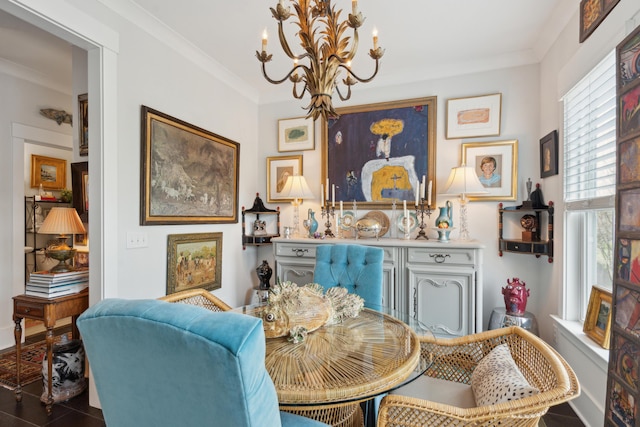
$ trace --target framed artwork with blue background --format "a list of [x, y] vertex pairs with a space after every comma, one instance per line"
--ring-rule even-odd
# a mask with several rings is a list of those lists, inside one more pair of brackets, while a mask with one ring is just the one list
[[335, 185], [335, 199], [349, 203], [354, 201], [365, 209], [379, 208], [388, 210], [394, 202], [410, 201], [413, 205], [416, 199], [416, 191], [423, 179], [427, 182], [432, 182], [432, 193], [436, 194], [436, 175], [435, 171], [436, 149], [436, 96], [414, 99], [357, 106], [335, 109], [340, 117], [324, 121], [323, 126], [322, 150], [323, 183], [328, 179], [331, 185]]

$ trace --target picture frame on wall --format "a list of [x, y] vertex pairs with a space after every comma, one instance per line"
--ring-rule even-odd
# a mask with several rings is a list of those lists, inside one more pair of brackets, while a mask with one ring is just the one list
[[141, 168], [141, 198], [140, 221], [142, 225], [217, 223], [238, 223], [239, 144], [229, 139], [142, 105], [141, 114], [142, 143]]
[[579, 42], [583, 43], [595, 30], [604, 20], [614, 7], [618, 4], [620, 0], [580, 0], [580, 15]]
[[73, 205], [81, 219], [83, 223], [88, 223], [88, 217], [89, 205], [88, 192], [89, 188], [88, 162], [71, 163], [72, 177], [72, 183]]
[[299, 118], [281, 119], [278, 122], [278, 152], [285, 152], [311, 150], [315, 149], [315, 131], [314, 127], [315, 122], [312, 118], [298, 117]]
[[612, 311], [612, 293], [605, 289], [597, 286], [592, 286], [588, 305], [587, 312], [583, 326], [583, 332], [605, 349], [609, 349], [610, 342]]
[[67, 162], [65, 159], [61, 159], [38, 155], [32, 154], [31, 157], [31, 177], [30, 184], [31, 188], [38, 188], [42, 185], [43, 190], [61, 190], [66, 187], [66, 166]]
[[88, 156], [88, 93], [78, 95], [78, 99], [79, 133], [79, 156]]
[[489, 136], [499, 136], [501, 123], [501, 109], [502, 93], [460, 98], [447, 99], [446, 115], [446, 139], [467, 138]]
[[640, 345], [637, 338], [640, 338], [640, 288], [629, 285], [618, 284], [616, 291], [616, 306], [614, 323], [617, 327], [636, 338], [636, 345]]
[[289, 176], [302, 175], [303, 159], [303, 155], [292, 155], [286, 156], [267, 157], [267, 202], [271, 203], [286, 202], [292, 202], [293, 198], [288, 198], [282, 191]]
[[619, 96], [617, 115], [618, 119], [617, 133], [620, 140], [640, 135], [640, 80], [638, 80], [631, 85], [625, 86], [624, 90]]
[[640, 31], [637, 30], [630, 33], [616, 48], [616, 56], [619, 78], [617, 83], [620, 88], [630, 84], [637, 79], [640, 78]]
[[463, 143], [461, 147], [462, 151], [462, 161], [465, 165], [473, 167], [477, 174], [480, 181], [487, 192], [487, 194], [468, 196], [469, 201], [480, 200], [498, 200], [502, 201], [517, 200], [517, 184], [518, 140], [506, 140], [480, 143]]
[[213, 233], [168, 234], [167, 253], [167, 295], [186, 290], [201, 288], [209, 291], [221, 288], [222, 266], [222, 256], [223, 232]]
[[558, 173], [558, 130], [554, 130], [540, 140], [540, 177], [544, 178], [559, 174]]
[[351, 203], [355, 201], [359, 207], [366, 209], [391, 209], [393, 201], [415, 201], [417, 188], [424, 175], [426, 182], [432, 182], [432, 193], [436, 195], [436, 119], [437, 97], [427, 97], [405, 100], [355, 106], [335, 109], [339, 117], [323, 121], [322, 152], [323, 182], [335, 187], [336, 199]]

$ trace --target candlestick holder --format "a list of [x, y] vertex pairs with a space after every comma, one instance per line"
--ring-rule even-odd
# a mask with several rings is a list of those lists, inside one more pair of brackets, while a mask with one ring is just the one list
[[329, 207], [329, 202], [328, 200], [322, 208], [321, 215], [322, 218], [326, 218], [325, 226], [326, 228], [324, 232], [325, 237], [335, 237], [335, 236], [331, 229], [332, 223], [330, 218], [335, 217], [335, 207]]
[[415, 206], [416, 216], [420, 218], [419, 231], [416, 237], [416, 240], [422, 238], [429, 240], [428, 236], [426, 234], [425, 230], [426, 226], [424, 218], [425, 214], [430, 220], [430, 217], [432, 210], [429, 205], [425, 203], [426, 199], [421, 197], [419, 205]]

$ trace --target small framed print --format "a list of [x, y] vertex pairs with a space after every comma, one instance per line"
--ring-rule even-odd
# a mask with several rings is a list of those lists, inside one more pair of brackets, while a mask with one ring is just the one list
[[558, 131], [554, 130], [540, 140], [540, 174], [541, 178], [544, 178], [558, 174]]
[[584, 333], [599, 344], [602, 348], [609, 349], [611, 328], [612, 300], [612, 296], [611, 292], [596, 286], [592, 286], [586, 317], [583, 326]]
[[620, 0], [581, 0], [580, 5], [580, 20], [579, 39], [580, 43], [584, 42], [602, 22], [613, 8], [617, 5]]
[[615, 325], [636, 338], [640, 338], [640, 289], [633, 286], [624, 286], [620, 284], [617, 284], [616, 288], [616, 304]]
[[311, 118], [299, 117], [301, 118], [282, 119], [278, 121], [278, 152], [285, 152], [311, 150], [315, 149], [314, 126], [315, 121]]
[[302, 175], [302, 155], [294, 155], [290, 156], [267, 157], [267, 202], [271, 203], [286, 202], [290, 202], [294, 200], [286, 196], [282, 191], [289, 176]]
[[496, 136], [500, 135], [501, 114], [501, 102], [502, 94], [494, 94], [463, 98], [451, 99], [447, 100], [446, 115], [446, 139], [490, 136]]

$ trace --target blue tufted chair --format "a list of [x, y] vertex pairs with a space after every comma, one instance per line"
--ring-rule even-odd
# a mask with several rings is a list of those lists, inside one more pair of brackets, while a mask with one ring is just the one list
[[100, 400], [106, 425], [110, 427], [169, 426], [272, 427], [318, 427], [327, 425], [313, 420], [279, 411], [275, 388], [264, 366], [265, 340], [261, 320], [250, 316], [227, 312], [216, 313], [201, 307], [155, 300], [134, 300], [108, 299], [95, 304], [79, 317], [77, 324], [82, 336]]
[[316, 261], [314, 273], [314, 281], [326, 289], [336, 286], [341, 286], [347, 288], [348, 292], [357, 294], [363, 298], [367, 307], [378, 307], [382, 305], [383, 265], [384, 249], [360, 245], [337, 245], [321, 244], [316, 247]]

